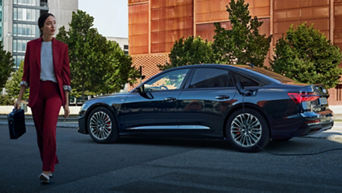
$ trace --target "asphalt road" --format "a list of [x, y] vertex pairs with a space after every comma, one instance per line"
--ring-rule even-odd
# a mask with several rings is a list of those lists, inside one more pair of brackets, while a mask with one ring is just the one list
[[105, 193], [220, 193], [230, 192], [235, 193], [279, 192], [342, 193], [342, 143], [322, 138], [295, 138], [288, 142], [271, 143], [263, 152], [255, 153], [245, 153], [237, 152], [221, 141], [203, 140], [133, 139], [124, 139], [117, 144], [96, 144], [86, 135], [78, 134], [74, 128], [59, 127], [57, 131], [58, 153], [60, 164], [56, 166], [55, 176], [51, 185], [40, 185], [38, 178], [41, 167], [34, 128], [30, 125], [26, 134], [17, 140], [9, 140], [7, 125], [0, 125], [0, 193], [39, 193], [53, 192], [58, 193], [86, 193], [90, 192]]

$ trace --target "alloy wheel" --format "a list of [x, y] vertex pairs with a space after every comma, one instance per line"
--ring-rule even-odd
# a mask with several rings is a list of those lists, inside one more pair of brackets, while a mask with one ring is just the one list
[[89, 125], [90, 131], [92, 134], [92, 136], [98, 140], [106, 140], [110, 135], [112, 131], [112, 122], [110, 117], [107, 113], [102, 111], [98, 111], [93, 114], [92, 115], [90, 119]]
[[237, 115], [232, 121], [231, 126], [231, 130], [230, 128], [232, 138], [236, 144], [237, 144], [242, 147], [252, 147], [256, 145], [260, 140], [262, 136], [262, 125], [257, 117], [249, 113], [244, 113]]

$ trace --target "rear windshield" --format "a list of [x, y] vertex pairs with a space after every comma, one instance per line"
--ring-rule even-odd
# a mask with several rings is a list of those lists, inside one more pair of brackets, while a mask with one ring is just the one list
[[286, 84], [287, 83], [300, 83], [296, 81], [282, 75], [266, 69], [265, 68], [255, 67], [252, 68], [252, 67], [245, 65], [233, 65], [242, 68], [247, 69], [263, 74], [279, 81]]

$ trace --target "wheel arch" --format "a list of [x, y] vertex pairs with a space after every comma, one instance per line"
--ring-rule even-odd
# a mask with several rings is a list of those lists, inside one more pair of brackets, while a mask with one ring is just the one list
[[[117, 126], [118, 129], [119, 127], [118, 121], [115, 111], [117, 110], [113, 108], [115, 107], [110, 107], [108, 104], [104, 103], [97, 103], [93, 105], [88, 108], [85, 115], [86, 119], [85, 121], [86, 127], [86, 132], [89, 133], [88, 122], [90, 113], [95, 109], [100, 107], [104, 107], [105, 108], [111, 112], [114, 118], [116, 126]], [[119, 129], [118, 130], [119, 132]]]
[[269, 117], [267, 115], [260, 107], [255, 104], [251, 103], [241, 103], [236, 105], [228, 112], [224, 121], [223, 128], [223, 133], [225, 138], [227, 135], [226, 131], [226, 127], [229, 117], [235, 112], [241, 109], [246, 108], [252, 109], [257, 111], [258, 112], [264, 117], [269, 130], [269, 137], [273, 136], [272, 135], [272, 131]]

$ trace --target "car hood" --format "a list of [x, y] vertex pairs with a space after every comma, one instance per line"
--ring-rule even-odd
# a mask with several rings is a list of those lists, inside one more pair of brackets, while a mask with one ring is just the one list
[[114, 103], [122, 103], [129, 95], [130, 97], [130, 93], [115, 93], [115, 94], [99, 96], [88, 100], [84, 102], [81, 109], [85, 110], [91, 106], [96, 103], [99, 104], [105, 104], [109, 106], [110, 106]]

